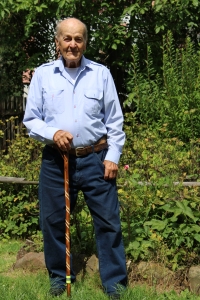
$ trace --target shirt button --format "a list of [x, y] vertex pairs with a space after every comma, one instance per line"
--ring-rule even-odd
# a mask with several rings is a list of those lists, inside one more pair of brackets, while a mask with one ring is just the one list
[[74, 121], [77, 122], [77, 120]]
[[76, 105], [74, 105], [74, 108], [76, 108]]
[[76, 134], [76, 137], [79, 137], [79, 134]]
[[75, 90], [73, 92], [75, 95]]

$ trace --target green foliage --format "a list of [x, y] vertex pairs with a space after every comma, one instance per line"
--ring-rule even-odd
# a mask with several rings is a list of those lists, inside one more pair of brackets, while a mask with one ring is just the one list
[[132, 110], [135, 110], [135, 115], [140, 122], [149, 126], [160, 129], [163, 137], [177, 137], [184, 141], [188, 141], [190, 139], [199, 137], [200, 127], [200, 92], [199, 88], [200, 84], [200, 51], [196, 52], [193, 44], [188, 37], [183, 47], [175, 48], [171, 32], [169, 32], [163, 39], [163, 59], [162, 74], [156, 71], [153, 61], [151, 49], [148, 45], [147, 50], [147, 55], [145, 71], [141, 72], [140, 63], [137, 46], [134, 46], [132, 55], [133, 61], [129, 71], [129, 78], [128, 85], [129, 95], [124, 104]]
[[[7, 239], [14, 236], [23, 237], [28, 237], [37, 232], [38, 228], [38, 208], [37, 186], [33, 186], [17, 184], [0, 183], [0, 225], [1, 239]], [[30, 139], [23, 133], [16, 135], [16, 138], [10, 144], [9, 149], [6, 155], [3, 150], [0, 154], [1, 159], [0, 164], [1, 176], [26, 178], [24, 180], [37, 181], [38, 179], [40, 167], [41, 153], [42, 145], [32, 139]]]
[[6, 239], [16, 236], [20, 237], [31, 236], [34, 231], [35, 233], [38, 228], [38, 204], [37, 200], [33, 196], [33, 191], [27, 190], [25, 188], [22, 190], [16, 187], [8, 189], [8, 188], [1, 185], [0, 195], [1, 205], [0, 203], [1, 210], [0, 221], [0, 225], [1, 239]]
[[[176, 29], [174, 27], [174, 31], [175, 30], [179, 31], [184, 29], [182, 26], [184, 22], [185, 26], [186, 31], [190, 31], [191, 36], [192, 35], [198, 32], [198, 17], [199, 7], [198, 0], [156, 0], [154, 6], [155, 14], [157, 18], [156, 28], [155, 29], [157, 34], [161, 31], [163, 32], [167, 29], [169, 29], [169, 24], [170, 24], [172, 20], [177, 20], [176, 25], [177, 23]], [[167, 11], [169, 15], [169, 19], [165, 18]], [[161, 19], [163, 16], [164, 20]]]
[[22, 177], [30, 181], [38, 180], [39, 171], [40, 169], [41, 157], [43, 145], [35, 140], [29, 138], [26, 134], [26, 130], [27, 129], [23, 128], [21, 133], [17, 134], [15, 139], [11, 141], [7, 140], [10, 145], [7, 153], [6, 154], [4, 149], [0, 154], [1, 159], [0, 162], [1, 176]]
[[[191, 145], [189, 152], [182, 141], [172, 138], [161, 139], [159, 131], [149, 129], [144, 126], [136, 126], [132, 113], [126, 115], [127, 122], [125, 128], [127, 135], [127, 140], [121, 162], [118, 183], [120, 186], [118, 191], [121, 205], [121, 209], [122, 225], [126, 248], [127, 255], [136, 260], [145, 260], [152, 259], [166, 264], [175, 269], [185, 264], [198, 262], [200, 233], [199, 226], [200, 211], [199, 202], [199, 187], [183, 187], [181, 183], [185, 180], [199, 180], [199, 167], [197, 163], [199, 160], [199, 142]], [[130, 166], [125, 168], [124, 165]]]
[[152, 46], [152, 54], [156, 65], [156, 69], [160, 69], [161, 59], [161, 54], [160, 47], [162, 43], [162, 35], [171, 30], [176, 40], [176, 44], [182, 43], [186, 36], [190, 36], [193, 42], [197, 45], [198, 41], [198, 26], [199, 6], [196, 0], [180, 1], [171, 0], [167, 1], [160, 0], [156, 1], [154, 7], [151, 0], [141, 1], [119, 0], [112, 2], [108, 1], [104, 1], [52, 0], [39, 1], [35, 0], [7, 1], [0, 0], [0, 38], [1, 42], [0, 49], [0, 65], [2, 71], [0, 75], [0, 96], [17, 94], [22, 94], [22, 88], [21, 75], [23, 70], [30, 69], [32, 70], [47, 61], [54, 59], [56, 56], [54, 41], [54, 29], [56, 20], [70, 16], [79, 18], [88, 25], [89, 35], [89, 44], [86, 55], [91, 58], [100, 62], [108, 66], [115, 80], [122, 103], [124, 101], [126, 93], [126, 83], [127, 71], [131, 57], [132, 44], [137, 44], [142, 61], [147, 43]]
[[85, 203], [85, 201], [82, 193], [79, 193], [77, 203], [74, 211], [72, 215], [71, 216], [71, 227], [70, 231], [72, 243], [72, 252], [75, 253], [87, 253], [88, 255], [92, 254], [97, 251], [96, 250], [94, 239], [95, 238], [94, 234], [94, 230], [93, 221], [89, 210]]

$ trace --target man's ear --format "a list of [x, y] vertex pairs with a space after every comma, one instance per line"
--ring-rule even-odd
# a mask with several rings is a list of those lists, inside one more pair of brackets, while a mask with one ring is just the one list
[[59, 45], [59, 43], [56, 37], [55, 39], [56, 47], [60, 46]]

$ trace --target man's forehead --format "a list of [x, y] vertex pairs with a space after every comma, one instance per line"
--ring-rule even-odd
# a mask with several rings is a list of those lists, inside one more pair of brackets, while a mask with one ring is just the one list
[[64, 36], [72, 36], [70, 35], [77, 36], [83, 36], [83, 32], [77, 31], [79, 32], [74, 31], [65, 30], [61, 31], [61, 35]]
[[70, 35], [77, 36], [83, 36], [84, 34], [84, 29], [82, 28], [74, 28], [64, 27], [66, 28], [61, 28], [61, 31], [60, 32], [62, 36], [70, 36], [68, 35], [72, 36]]

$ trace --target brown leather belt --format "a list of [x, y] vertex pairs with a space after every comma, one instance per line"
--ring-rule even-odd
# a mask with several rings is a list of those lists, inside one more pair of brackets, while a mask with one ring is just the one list
[[[102, 150], [108, 148], [107, 139], [106, 135], [105, 137], [104, 135], [102, 138], [97, 141], [97, 142], [92, 145], [84, 147], [71, 148], [69, 151], [69, 154], [78, 157], [84, 156], [94, 152], [97, 152]], [[48, 145], [51, 146], [53, 148], [58, 149], [56, 145], [52, 144], [53, 145]]]

